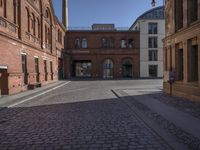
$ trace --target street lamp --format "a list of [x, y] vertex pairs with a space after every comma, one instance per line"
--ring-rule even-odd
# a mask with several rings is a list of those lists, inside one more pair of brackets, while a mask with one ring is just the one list
[[156, 0], [152, 0], [152, 4], [151, 2], [152, 7], [155, 7], [156, 3]]

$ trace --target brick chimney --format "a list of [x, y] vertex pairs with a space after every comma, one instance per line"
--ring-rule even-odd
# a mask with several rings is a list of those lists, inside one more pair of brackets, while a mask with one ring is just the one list
[[67, 29], [68, 25], [68, 0], [62, 0], [62, 22], [63, 24]]

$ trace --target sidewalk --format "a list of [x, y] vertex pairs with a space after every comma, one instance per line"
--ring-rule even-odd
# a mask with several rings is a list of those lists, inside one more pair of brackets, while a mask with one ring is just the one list
[[[167, 132], [169, 132], [173, 135], [179, 140], [183, 143], [188, 145], [191, 149], [200, 149], [200, 118], [194, 116], [176, 107], [176, 105], [170, 105], [158, 99], [158, 95], [160, 95], [160, 99], [162, 99], [162, 90], [157, 88], [147, 87], [145, 88], [121, 89], [118, 89], [114, 92], [123, 100], [129, 105], [132, 107], [136, 107], [139, 111], [150, 119], [157, 123], [160, 127], [164, 128]], [[171, 97], [165, 97], [165, 99], [175, 100], [177, 98]], [[190, 104], [188, 106], [192, 107], [191, 102], [187, 102]]]
[[29, 97], [39, 94], [43, 92], [51, 89], [55, 87], [63, 84], [67, 82], [65, 81], [59, 81], [49, 84], [46, 85], [39, 88], [33, 89], [35, 90], [30, 90], [20, 93], [8, 96], [4, 96], [0, 97], [0, 110], [4, 109], [15, 103], [17, 103]]

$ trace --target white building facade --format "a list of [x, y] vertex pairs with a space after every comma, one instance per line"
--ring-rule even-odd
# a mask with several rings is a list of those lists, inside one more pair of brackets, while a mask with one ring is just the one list
[[165, 34], [165, 22], [164, 11], [164, 7], [160, 7], [154, 8], [146, 12], [139, 17], [137, 19], [130, 29], [133, 30], [139, 30], [140, 32], [140, 77], [143, 78], [162, 78], [163, 76], [163, 41]]

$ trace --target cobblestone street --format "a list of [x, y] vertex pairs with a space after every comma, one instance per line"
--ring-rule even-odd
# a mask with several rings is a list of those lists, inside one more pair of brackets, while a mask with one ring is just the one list
[[[153, 87], [159, 91], [161, 88], [162, 80], [123, 80], [119, 81], [74, 81], [64, 86], [20, 104], [13, 107], [4, 109], [0, 111], [0, 150], [9, 149], [56, 149], [83, 150], [87, 149], [94, 150], [129, 150], [127, 149], [147, 150], [194, 149], [198, 149], [198, 138], [195, 138], [196, 142], [196, 146], [192, 147], [187, 143], [183, 142], [175, 135], [161, 126], [155, 126], [147, 121], [148, 111], [130, 97], [120, 98], [118, 94], [123, 91], [125, 93], [124, 89], [128, 89], [134, 87], [142, 87], [149, 86]], [[157, 93], [150, 97], [164, 97]], [[153, 124], [160, 124], [152, 118], [151, 118]], [[169, 134], [169, 137], [162, 136]], [[172, 139], [168, 140], [170, 136]]]

